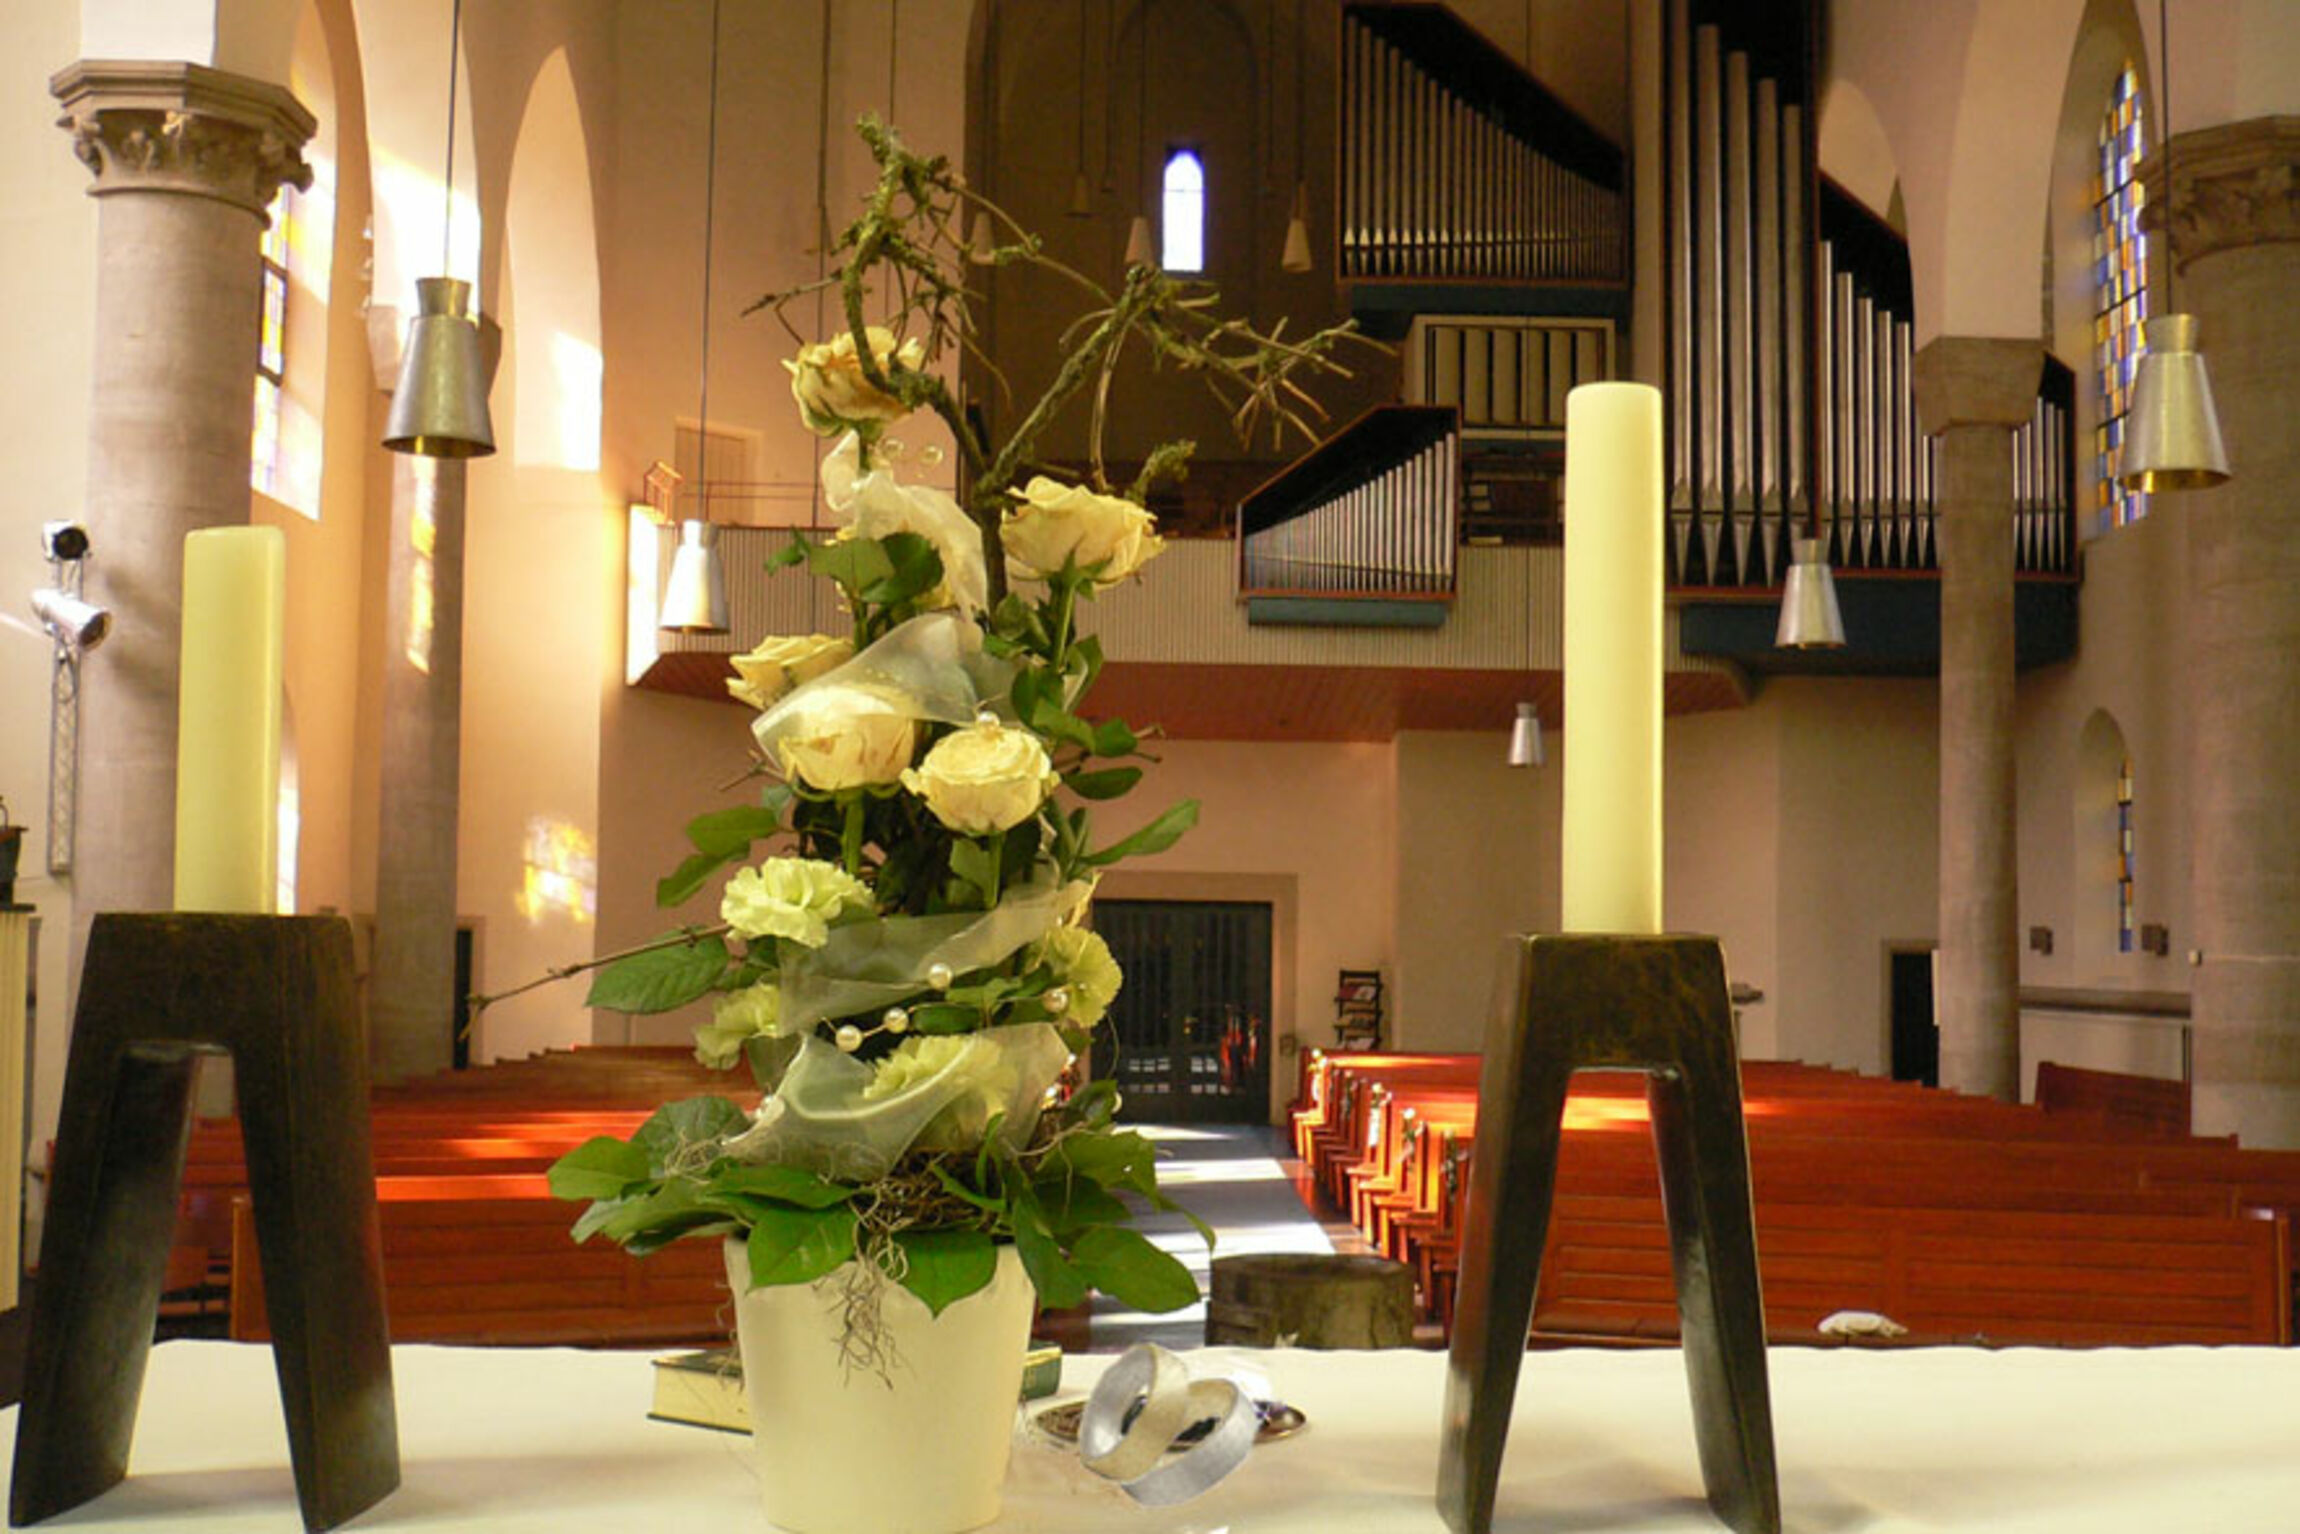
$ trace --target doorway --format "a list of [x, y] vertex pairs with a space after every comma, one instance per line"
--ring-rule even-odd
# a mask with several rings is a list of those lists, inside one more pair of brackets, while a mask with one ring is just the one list
[[1887, 949], [1891, 1074], [1895, 1081], [1916, 1082], [1928, 1087], [1939, 1086], [1939, 1036], [1934, 1006], [1934, 947], [1910, 945]]
[[1267, 902], [1099, 900], [1093, 906], [1094, 927], [1108, 943], [1126, 978], [1095, 1043], [1094, 1072], [1114, 1078], [1135, 1120], [1263, 1123], [1268, 1117], [1272, 998], [1272, 906]]

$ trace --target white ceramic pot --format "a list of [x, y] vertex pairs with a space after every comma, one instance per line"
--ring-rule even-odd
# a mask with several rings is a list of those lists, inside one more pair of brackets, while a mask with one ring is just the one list
[[746, 1247], [732, 1238], [725, 1245], [764, 1504], [769, 1521], [792, 1534], [958, 1534], [996, 1519], [1011, 1444], [1035, 1294], [1015, 1248], [1002, 1245], [992, 1284], [932, 1315], [924, 1303], [895, 1283], [886, 1286], [883, 1318], [898, 1361], [886, 1381], [870, 1371], [847, 1371], [841, 1360], [838, 1274], [814, 1284], [749, 1289]]

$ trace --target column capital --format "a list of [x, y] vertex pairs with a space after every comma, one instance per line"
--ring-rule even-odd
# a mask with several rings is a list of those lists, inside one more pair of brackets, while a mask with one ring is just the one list
[[2146, 195], [2141, 217], [2144, 229], [2167, 229], [2177, 268], [2184, 271], [2197, 260], [2227, 250], [2271, 242], [2300, 242], [2300, 115], [2258, 118], [2182, 133], [2139, 168]]
[[184, 194], [219, 199], [262, 217], [282, 182], [306, 189], [313, 175], [300, 153], [318, 126], [315, 117], [282, 86], [182, 61], [82, 61], [72, 64], [52, 78], [49, 87], [64, 108], [57, 124], [72, 134], [75, 152], [96, 176], [90, 196], [140, 191]]
[[2037, 339], [1954, 336], [1939, 336], [1915, 353], [1912, 385], [1921, 425], [1925, 434], [1937, 436], [1953, 427], [1976, 425], [2002, 426], [2008, 430], [2027, 423], [2033, 414], [2045, 353]]

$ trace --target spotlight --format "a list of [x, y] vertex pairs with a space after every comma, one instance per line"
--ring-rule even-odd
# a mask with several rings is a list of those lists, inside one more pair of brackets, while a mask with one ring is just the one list
[[42, 526], [42, 542], [45, 555], [50, 561], [75, 562], [87, 557], [90, 547], [90, 540], [85, 526], [75, 521], [67, 520], [45, 521]]
[[52, 587], [42, 587], [31, 592], [31, 606], [54, 639], [79, 651], [91, 650], [103, 642], [108, 633], [112, 615], [108, 609], [87, 602], [79, 597]]

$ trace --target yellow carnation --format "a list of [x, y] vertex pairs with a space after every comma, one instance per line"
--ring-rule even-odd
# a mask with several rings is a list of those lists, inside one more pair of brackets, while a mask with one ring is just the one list
[[851, 912], [868, 912], [874, 908], [870, 888], [832, 863], [811, 859], [788, 857], [771, 859], [758, 867], [739, 870], [728, 883], [721, 904], [721, 918], [744, 938], [784, 937], [808, 947], [820, 947], [827, 941], [829, 925]]

